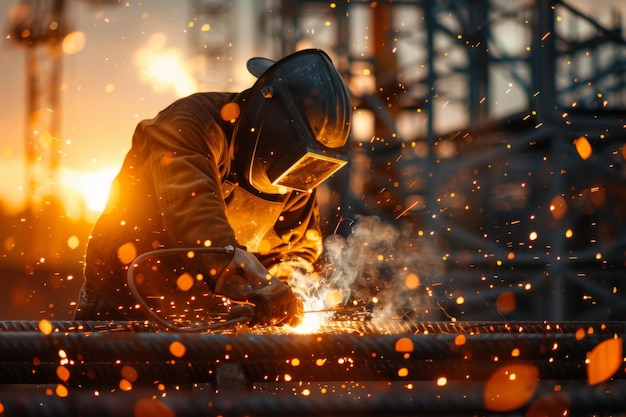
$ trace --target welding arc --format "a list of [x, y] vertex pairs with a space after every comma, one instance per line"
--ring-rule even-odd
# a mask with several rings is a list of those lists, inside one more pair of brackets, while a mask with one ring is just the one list
[[369, 313], [361, 307], [354, 306], [356, 307], [346, 307], [337, 309], [335, 308], [322, 309], [314, 310], [307, 310], [302, 313], [308, 314], [306, 313], [342, 313], [347, 312], [349, 313], [354, 312], [358, 312]]
[[221, 330], [234, 327], [237, 325], [248, 323], [254, 315], [254, 310], [252, 306], [248, 305], [235, 305], [224, 321], [208, 324], [199, 324], [188, 327], [179, 326], [166, 320], [153, 311], [148, 305], [137, 289], [134, 274], [136, 269], [141, 262], [152, 257], [175, 254], [184, 254], [190, 252], [208, 253], [207, 252], [228, 254], [234, 252], [234, 247], [229, 246], [225, 247], [179, 248], [168, 248], [155, 250], [144, 253], [136, 257], [131, 263], [128, 269], [127, 276], [127, 281], [128, 287], [135, 300], [141, 307], [144, 312], [162, 327], [169, 330], [180, 332], [207, 332]]

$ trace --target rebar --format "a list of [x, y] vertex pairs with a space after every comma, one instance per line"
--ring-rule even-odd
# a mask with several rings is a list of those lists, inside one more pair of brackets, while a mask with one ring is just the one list
[[[319, 333], [397, 334], [405, 333], [424, 334], [481, 334], [490, 333], [507, 334], [534, 333], [549, 334], [564, 333], [605, 334], [626, 333], [626, 322], [611, 321], [607, 322], [589, 321], [563, 322], [555, 322], [515, 321], [511, 322], [473, 321], [454, 322], [448, 321], [413, 321], [393, 319], [382, 322], [374, 322], [366, 320], [351, 320], [347, 319], [331, 320], [321, 325]], [[108, 332], [112, 331], [153, 332], [162, 330], [158, 324], [146, 321], [49, 321], [54, 332]], [[41, 322], [29, 320], [8, 320], [0, 322], [0, 331], [38, 331]], [[271, 327], [246, 329], [234, 326], [230, 329], [221, 329], [216, 333], [230, 334], [237, 333], [272, 334], [281, 333], [280, 328]]]
[[[476, 334], [465, 336], [461, 342], [455, 334], [408, 334], [386, 335], [334, 334], [295, 335], [251, 334], [230, 335], [216, 334], [185, 334], [157, 332], [96, 332], [87, 334], [74, 332], [44, 334], [40, 332], [0, 332], [0, 349], [3, 353], [2, 361], [30, 361], [34, 358], [44, 361], [58, 360], [60, 350], [69, 358], [78, 361], [167, 361], [176, 359], [170, 350], [171, 345], [176, 342], [184, 345], [185, 353], [181, 359], [187, 361], [222, 361], [226, 359], [251, 362], [263, 361], [278, 362], [295, 358], [308, 359], [343, 357], [355, 360], [381, 361], [396, 360], [494, 360], [512, 358], [514, 350], [517, 359], [535, 360], [583, 359], [590, 350], [601, 342], [615, 336], [604, 334], [592, 334], [580, 339], [574, 334]], [[409, 351], [397, 347], [397, 343], [403, 343], [410, 347]]]
[[[153, 327], [131, 323], [80, 323], [76, 322], [52, 323], [54, 330], [49, 335], [35, 329], [35, 323], [4, 323], [4, 327], [21, 329], [0, 331], [1, 369], [0, 383], [51, 383], [57, 380], [54, 370], [61, 365], [70, 370], [72, 383], [93, 385], [94, 381], [118, 384], [119, 372], [112, 375], [107, 371], [127, 365], [139, 372], [147, 383], [157, 380], [173, 384], [184, 382], [213, 382], [215, 367], [222, 363], [240, 363], [250, 381], [277, 380], [287, 374], [305, 380], [427, 380], [443, 374], [451, 380], [468, 379], [485, 379], [499, 367], [511, 363], [527, 363], [535, 367], [543, 378], [585, 379], [586, 375], [585, 361], [589, 352], [599, 344], [623, 334], [621, 322], [599, 325], [579, 324], [543, 324], [546, 333], [540, 333], [538, 326], [524, 327], [522, 323], [506, 326], [507, 333], [481, 333], [475, 331], [496, 331], [493, 325], [457, 325], [444, 331], [456, 330], [458, 333], [400, 333], [396, 334], [328, 333], [308, 335], [278, 334], [245, 332], [240, 334], [205, 334], [162, 332]], [[625, 371], [619, 370], [613, 378], [623, 378]]]
[[[626, 370], [620, 365], [602, 384], [588, 386], [588, 354], [604, 342], [624, 338], [623, 322], [599, 323], [454, 323], [438, 322], [422, 323], [390, 322], [383, 326], [369, 322], [343, 323], [352, 332], [340, 333], [342, 323], [334, 323], [333, 332], [306, 335], [286, 334], [283, 329], [238, 327], [224, 333], [196, 333], [163, 331], [159, 326], [140, 322], [51, 322], [44, 325], [40, 322], [0, 322], [0, 403], [8, 415], [55, 415], [88, 414], [97, 409], [104, 415], [125, 414], [132, 405], [149, 398], [161, 400], [179, 416], [212, 414], [229, 415], [387, 415], [488, 415], [483, 396], [486, 383], [497, 373], [519, 365], [536, 372], [538, 388], [533, 398], [538, 401], [540, 396], [566, 395], [569, 416], [587, 410], [606, 412], [626, 409]], [[245, 391], [245, 400], [232, 396]], [[26, 388], [27, 396], [17, 393]]]
[[553, 383], [540, 383], [527, 403], [504, 411], [490, 408], [484, 397], [484, 388], [482, 384], [470, 381], [451, 384], [447, 387], [417, 386], [412, 388], [391, 386], [382, 391], [380, 387], [367, 387], [362, 391], [354, 392], [336, 387], [337, 393], [324, 393], [311, 386], [311, 394], [300, 389], [269, 393], [257, 392], [244, 395], [227, 394], [223, 395], [200, 389], [192, 393], [181, 391], [156, 394], [151, 390], [132, 390], [125, 392], [97, 392], [85, 390], [70, 391], [66, 397], [48, 393], [55, 387], [42, 387], [35, 389], [0, 389], [0, 399], [6, 415], [33, 416], [87, 415], [110, 416], [133, 415], [174, 415], [178, 417], [189, 416], [218, 415], [226, 417], [249, 416], [287, 417], [292, 416], [361, 416], [365, 415], [388, 416], [449, 416], [486, 415], [517, 417], [540, 414], [528, 414], [535, 407], [545, 411], [549, 406], [553, 410], [566, 410], [568, 416], [586, 416], [621, 412], [626, 409], [626, 384], [622, 381], [596, 386], [572, 386], [555, 393]]

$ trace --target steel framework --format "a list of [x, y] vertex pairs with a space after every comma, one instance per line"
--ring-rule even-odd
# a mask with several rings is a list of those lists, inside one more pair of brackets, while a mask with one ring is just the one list
[[201, 90], [209, 91], [215, 89], [217, 85], [223, 85], [224, 80], [231, 80], [233, 76], [231, 53], [231, 46], [235, 31], [233, 2], [227, 1], [203, 0], [191, 0], [189, 12], [194, 25], [189, 32], [189, 43], [193, 62], [194, 74]]
[[[280, 56], [311, 44], [331, 51], [339, 69], [346, 75], [356, 105], [351, 162], [346, 173], [333, 179], [328, 205], [341, 211], [328, 221], [328, 232], [339, 230], [338, 222], [361, 215], [374, 215], [409, 228], [441, 251], [436, 276], [421, 276], [444, 313], [450, 317], [481, 319], [603, 319], [620, 316], [626, 309], [619, 281], [624, 265], [626, 213], [626, 141], [624, 113], [626, 106], [626, 43], [619, 14], [613, 11], [607, 24], [582, 12], [567, 1], [442, 0], [378, 2], [271, 1], [268, 9], [281, 10], [280, 17], [264, 25]], [[586, 145], [592, 155], [581, 153]]]

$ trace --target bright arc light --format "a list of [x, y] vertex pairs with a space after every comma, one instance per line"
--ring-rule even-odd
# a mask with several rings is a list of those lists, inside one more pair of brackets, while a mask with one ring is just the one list
[[313, 279], [313, 275], [307, 272], [305, 273], [299, 270], [295, 270], [289, 278], [288, 282], [298, 297], [302, 298], [304, 314], [302, 322], [297, 326], [290, 328], [292, 333], [301, 334], [313, 334], [319, 332], [324, 324], [331, 319], [334, 314], [333, 309], [342, 303], [342, 296], [340, 292], [332, 288], [318, 288], [319, 283], [318, 279]]
[[[313, 312], [305, 313], [302, 323], [296, 327], [292, 329], [293, 333], [300, 334], [313, 334], [319, 332], [324, 323], [329, 320], [333, 316], [332, 312], [327, 312]], [[304, 311], [308, 311], [306, 307]]]

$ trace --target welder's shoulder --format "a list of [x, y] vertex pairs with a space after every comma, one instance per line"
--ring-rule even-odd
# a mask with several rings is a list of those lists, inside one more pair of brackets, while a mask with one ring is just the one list
[[160, 117], [165, 117], [173, 113], [184, 112], [192, 114], [201, 117], [213, 117], [220, 114], [221, 110], [225, 104], [233, 101], [237, 93], [205, 92], [200, 92], [177, 100], [160, 112]]

